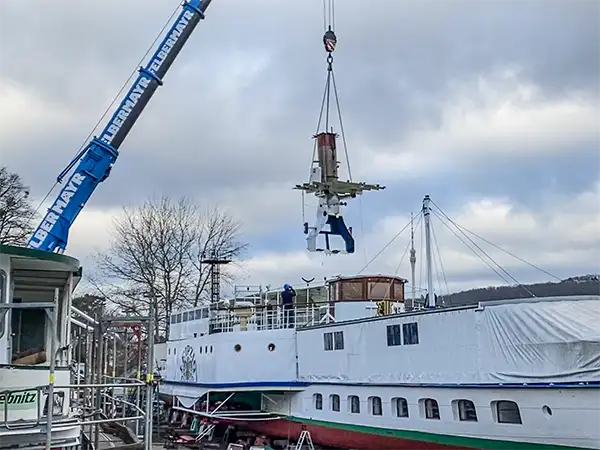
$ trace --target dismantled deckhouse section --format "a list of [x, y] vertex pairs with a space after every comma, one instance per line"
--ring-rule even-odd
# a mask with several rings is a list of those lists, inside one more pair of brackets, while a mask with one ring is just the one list
[[[342, 214], [342, 207], [348, 204], [342, 200], [349, 198], [354, 198], [365, 191], [385, 189], [378, 184], [368, 184], [364, 182], [353, 182], [352, 178], [338, 95], [333, 68], [333, 53], [338, 41], [333, 29], [335, 24], [333, 1], [328, 1], [329, 9], [325, 8], [325, 14], [324, 21], [326, 29], [323, 39], [324, 46], [327, 53], [327, 77], [315, 138], [309, 181], [295, 186], [304, 193], [313, 194], [318, 200], [318, 204], [315, 223], [311, 227], [308, 222], [304, 222], [304, 232], [307, 236], [307, 249], [310, 253], [319, 251], [328, 254], [349, 254], [355, 252], [355, 243], [351, 228], [347, 227]], [[348, 181], [339, 180], [339, 169], [340, 165], [336, 143], [338, 135], [333, 130], [330, 123], [331, 99], [332, 92], [338, 114], [339, 125], [345, 156], [348, 175]], [[341, 237], [344, 243], [343, 248], [335, 248], [330, 240], [331, 235]], [[324, 246], [319, 246], [317, 240], [320, 235], [324, 236]]]

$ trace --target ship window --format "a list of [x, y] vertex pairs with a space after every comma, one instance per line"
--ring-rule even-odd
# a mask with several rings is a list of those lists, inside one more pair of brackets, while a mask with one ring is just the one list
[[171, 324], [177, 323], [176, 322], [176, 315], [172, 315], [171, 318]]
[[182, 317], [182, 322], [184, 322], [188, 321], [188, 312], [183, 312]]
[[418, 326], [416, 322], [408, 323], [403, 324], [403, 335], [404, 345], [411, 345], [419, 343], [418, 330]]
[[207, 308], [203, 308], [202, 311], [202, 318], [208, 318], [209, 316], [209, 310]]
[[335, 350], [339, 350], [344, 349], [344, 339], [343, 332], [341, 331], [336, 331], [338, 332], [334, 332], [334, 348]]
[[372, 300], [389, 299], [390, 295], [391, 283], [388, 281], [378, 281], [374, 282], [369, 282], [368, 285], [369, 294], [368, 298]]
[[[24, 356], [32, 355], [45, 350], [46, 330], [46, 313], [44, 309], [40, 308], [29, 308], [25, 309], [14, 309], [11, 313], [11, 329], [13, 334], [12, 345], [12, 363], [19, 364], [17, 361]], [[22, 299], [18, 298], [14, 298], [13, 303], [22, 303]]]
[[494, 407], [496, 418], [498, 423], [513, 424], [522, 424], [522, 421], [517, 403], [510, 401], [496, 401]]
[[391, 325], [387, 326], [387, 345], [390, 346], [397, 346], [401, 345], [401, 329], [399, 324], [395, 324], [397, 325]]
[[203, 352], [203, 348], [204, 347], [200, 346], [199, 351], [200, 354], [204, 353]]
[[350, 409], [350, 413], [352, 413], [356, 414], [360, 413], [360, 401], [359, 397], [355, 395], [352, 395], [348, 397], [348, 401]]
[[324, 409], [323, 408], [323, 399], [322, 394], [318, 393], [314, 393], [316, 394], [313, 394], [314, 404], [315, 409], [320, 410]]
[[195, 320], [201, 319], [202, 314], [202, 310], [200, 309], [196, 309], [195, 312]]
[[393, 414], [397, 417], [401, 417], [405, 418], [409, 417], [408, 404], [406, 398], [392, 398], [392, 408]]
[[325, 351], [329, 351], [333, 350], [333, 334], [331, 333], [324, 333], [324, 349]]
[[330, 408], [331, 410], [339, 412], [340, 410], [340, 396], [336, 394], [331, 394], [330, 397]]
[[176, 315], [176, 323], [181, 323], [182, 315], [180, 314], [182, 313]]
[[457, 401], [458, 413], [458, 417], [460, 421], [464, 421], [477, 422], [478, 420], [475, 405], [471, 400], [462, 399]]
[[363, 281], [344, 281], [340, 284], [342, 284], [342, 296], [341, 300], [364, 300], [365, 296], [363, 290]]
[[383, 415], [382, 414], [382, 401], [380, 397], [375, 396], [369, 398], [370, 407], [372, 415], [379, 416]]
[[432, 419], [439, 420], [440, 418], [439, 408], [438, 403], [435, 399], [427, 398], [429, 399], [425, 399], [424, 403], [425, 411], [425, 417], [428, 419]]

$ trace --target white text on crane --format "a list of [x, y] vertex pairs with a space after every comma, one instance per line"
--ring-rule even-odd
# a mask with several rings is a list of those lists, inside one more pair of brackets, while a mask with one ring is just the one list
[[[107, 144], [111, 144], [113, 139], [117, 134], [147, 88], [153, 79], [146, 75], [142, 72], [135, 85], [126, 98], [121, 104], [119, 109], [114, 115], [111, 121], [102, 134], [101, 140]], [[195, 13], [188, 10], [184, 10], [177, 23], [172, 29], [167, 39], [165, 39], [161, 48], [154, 56], [147, 68], [152, 74], [156, 74], [159, 70], [174, 46], [185, 30]]]
[[37, 249], [47, 237], [58, 220], [86, 177], [78, 173], [74, 173], [70, 180], [61, 192], [58, 198], [49, 210], [44, 219], [28, 243], [28, 247]]

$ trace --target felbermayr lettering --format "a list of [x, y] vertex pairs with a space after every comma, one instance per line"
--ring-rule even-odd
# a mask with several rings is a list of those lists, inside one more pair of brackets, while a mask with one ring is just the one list
[[[134, 87], [113, 117], [110, 123], [102, 135], [101, 140], [107, 144], [111, 144], [114, 137], [117, 134], [144, 92], [152, 80], [142, 74]], [[157, 73], [189, 23], [190, 19], [194, 18], [194, 13], [186, 10], [179, 20], [177, 24], [163, 44], [148, 67], [148, 71], [153, 74]]]
[[111, 144], [112, 140], [121, 128], [123, 124], [133, 109], [148, 86], [151, 80], [145, 76], [141, 76], [134, 87], [123, 102], [118, 110], [113, 117], [109, 125], [105, 130], [101, 140], [107, 144]]
[[49, 210], [44, 219], [35, 233], [28, 246], [30, 248], [38, 248], [52, 230], [58, 219], [68, 205], [75, 194], [86, 177], [78, 173], [74, 173], [66, 185], [53, 205]]
[[161, 49], [156, 54], [149, 67], [150, 72], [156, 75], [156, 74], [162, 65], [175, 44], [180, 37], [192, 18], [194, 17], [194, 13], [186, 10], [169, 36], [165, 41]]

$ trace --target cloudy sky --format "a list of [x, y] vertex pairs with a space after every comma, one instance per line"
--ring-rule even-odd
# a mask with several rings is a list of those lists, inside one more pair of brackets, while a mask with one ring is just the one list
[[[357, 239], [357, 252], [351, 256], [325, 256], [305, 252], [301, 196], [292, 185], [306, 181], [325, 76], [322, 0], [215, 0], [123, 146], [110, 178], [99, 187], [72, 229], [68, 252], [90, 266], [90, 254], [108, 246], [112, 220], [124, 205], [135, 205], [151, 194], [188, 195], [201, 204], [219, 204], [240, 220], [250, 248], [236, 271], [239, 284], [297, 283], [302, 278], [358, 273], [408, 221], [427, 193], [452, 220], [499, 246], [560, 277], [600, 271], [600, 3], [595, 0], [370, 0], [337, 0], [336, 29], [339, 41], [334, 63], [354, 179], [385, 184], [387, 189], [350, 202], [344, 214]], [[21, 174], [40, 200], [85, 139], [174, 9], [179, 0], [0, 1], [0, 163]], [[441, 291], [504, 283], [434, 216], [436, 266], [446, 277], [435, 275], [435, 286]], [[362, 272], [393, 273], [408, 277], [411, 271], [403, 254], [409, 235], [406, 231]], [[550, 278], [478, 240], [478, 244], [521, 283]], [[314, 217], [315, 199], [307, 199], [306, 217]], [[418, 227], [416, 249], [420, 265], [422, 246]], [[417, 285], [425, 282], [417, 268]]]

